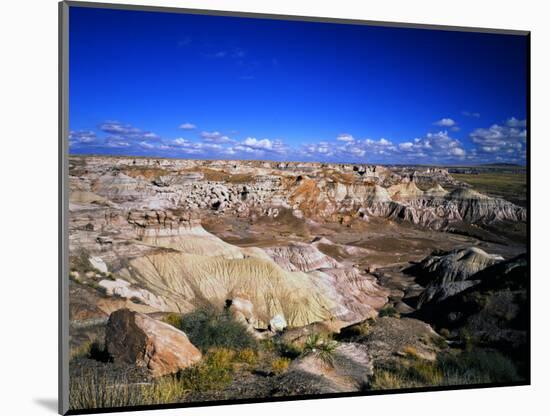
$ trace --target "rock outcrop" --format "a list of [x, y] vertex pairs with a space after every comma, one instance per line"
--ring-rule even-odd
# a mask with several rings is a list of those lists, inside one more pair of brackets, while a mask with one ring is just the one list
[[527, 352], [527, 332], [529, 318], [528, 289], [528, 256], [524, 254], [512, 259], [495, 263], [468, 278], [479, 283], [439, 302], [427, 304], [411, 315], [434, 325], [437, 329], [446, 328], [453, 336], [460, 337], [464, 334], [473, 339], [479, 344], [516, 354], [524, 357]]
[[108, 353], [112, 356], [115, 362], [133, 364], [147, 368], [152, 376], [156, 377], [173, 373], [199, 362], [202, 357], [200, 352], [189, 340], [183, 332], [165, 323], [158, 321], [143, 314], [124, 309], [120, 309], [110, 315], [106, 331], [106, 345]]
[[418, 283], [426, 287], [420, 295], [416, 306], [419, 307], [426, 303], [440, 301], [479, 283], [479, 281], [469, 278], [478, 272], [492, 265], [504, 260], [500, 255], [491, 255], [479, 248], [475, 247], [470, 247], [465, 249], [459, 249], [446, 253], [435, 253], [407, 269], [406, 272], [415, 276]]

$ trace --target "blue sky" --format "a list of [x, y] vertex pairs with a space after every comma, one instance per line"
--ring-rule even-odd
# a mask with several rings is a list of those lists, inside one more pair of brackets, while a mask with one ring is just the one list
[[70, 7], [69, 70], [70, 106], [70, 153], [75, 154], [108, 154], [217, 159], [305, 160], [376, 163], [471, 164], [494, 162], [525, 163], [526, 139], [526, 37], [517, 36], [258, 19]]

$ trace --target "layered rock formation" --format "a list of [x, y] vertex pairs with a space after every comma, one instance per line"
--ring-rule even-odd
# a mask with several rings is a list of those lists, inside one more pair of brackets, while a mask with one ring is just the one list
[[[370, 216], [389, 218], [393, 220], [411, 222], [417, 225], [439, 229], [461, 221], [485, 224], [501, 221], [526, 221], [526, 210], [502, 199], [488, 197], [472, 190], [455, 181], [444, 169], [411, 170], [407, 168], [391, 168], [313, 163], [309, 164], [233, 161], [147, 160], [127, 158], [89, 158], [84, 160], [73, 159], [74, 164], [84, 165], [70, 171], [75, 175], [71, 179], [71, 210], [79, 210], [85, 204], [110, 205], [126, 210], [152, 210], [181, 209], [191, 212], [247, 217], [253, 212], [263, 215], [277, 215], [279, 208], [290, 208], [298, 215], [338, 222], [346, 216], [366, 219]], [[449, 193], [442, 185], [455, 189]]]

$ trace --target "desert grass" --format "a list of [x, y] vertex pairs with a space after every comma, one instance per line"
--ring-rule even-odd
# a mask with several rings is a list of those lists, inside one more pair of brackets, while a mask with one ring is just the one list
[[493, 383], [512, 382], [521, 380], [516, 368], [511, 359], [496, 351], [490, 351], [475, 349], [459, 353], [440, 353], [435, 361], [429, 361], [419, 358], [412, 350], [407, 353], [405, 358], [390, 364], [375, 367], [374, 376], [370, 388], [377, 390], [443, 386], [450, 386]]
[[97, 368], [87, 370], [77, 377], [71, 377], [69, 397], [71, 409], [89, 409], [146, 405], [183, 402], [190, 393], [214, 391], [222, 390], [233, 381], [235, 372], [241, 365], [254, 366], [257, 362], [257, 352], [248, 348], [238, 351], [227, 348], [212, 348], [204, 356], [202, 361], [175, 374], [157, 378], [151, 381], [138, 383], [130, 381], [129, 377], [124, 373], [114, 375]]

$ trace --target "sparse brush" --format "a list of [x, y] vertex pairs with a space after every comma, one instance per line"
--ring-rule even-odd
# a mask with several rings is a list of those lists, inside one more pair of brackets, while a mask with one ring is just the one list
[[140, 387], [129, 382], [125, 375], [117, 376], [109, 376], [97, 370], [93, 370], [86, 372], [78, 377], [71, 377], [69, 387], [69, 405], [72, 410], [81, 409], [99, 409], [109, 407], [124, 407], [145, 404]]
[[507, 357], [496, 351], [478, 350], [472, 350], [457, 354], [448, 352], [439, 354], [435, 362], [419, 359], [411, 359], [401, 360], [382, 367], [375, 368], [373, 379], [370, 386], [371, 389], [393, 389], [417, 387], [450, 386], [520, 381], [520, 377], [513, 362]]

